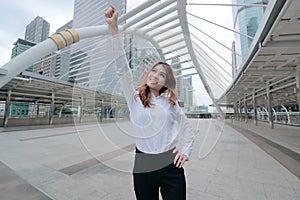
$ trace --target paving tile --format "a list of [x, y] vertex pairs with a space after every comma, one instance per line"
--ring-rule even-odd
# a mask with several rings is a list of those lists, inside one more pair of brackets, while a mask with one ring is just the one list
[[[130, 131], [130, 123], [126, 121], [116, 123], [107, 123], [100, 126], [103, 134], [99, 135], [99, 124], [87, 124], [79, 125], [75, 128], [69, 126], [26, 130], [22, 131], [22, 126], [13, 130], [0, 133], [0, 160], [5, 165], [0, 165], [0, 199], [19, 199], [22, 195], [22, 199], [31, 199], [80, 200], [95, 199], [107, 200], [134, 199], [134, 194], [131, 170], [133, 165], [133, 148], [124, 153], [118, 153], [117, 150], [132, 144], [132, 138], [123, 132]], [[300, 180], [279, 162], [246, 137], [226, 124], [222, 129], [222, 123], [209, 120], [191, 120], [196, 135], [194, 148], [190, 160], [186, 163], [185, 168], [187, 183], [187, 197], [192, 200], [205, 199], [211, 200], [270, 199], [300, 199]], [[66, 174], [63, 169], [78, 165], [83, 167]], [[81, 164], [98, 156], [102, 157], [98, 162], [91, 162], [86, 165]], [[214, 131], [208, 140], [204, 140], [206, 132]], [[20, 177], [23, 182], [13, 181], [14, 177]], [[294, 138], [295, 134], [290, 134], [288, 138]], [[218, 137], [220, 129], [223, 133]], [[76, 129], [82, 131], [76, 134]], [[8, 168], [11, 173], [5, 173]], [[277, 139], [282, 137], [277, 135]], [[283, 142], [288, 143], [287, 139]], [[218, 141], [214, 141], [217, 137]]]

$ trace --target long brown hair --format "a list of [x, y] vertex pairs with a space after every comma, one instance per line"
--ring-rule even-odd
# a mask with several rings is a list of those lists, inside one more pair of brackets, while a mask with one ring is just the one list
[[164, 86], [160, 89], [159, 94], [159, 95], [163, 93], [167, 95], [169, 100], [170, 105], [175, 105], [176, 103], [176, 97], [177, 97], [175, 92], [176, 84], [176, 80], [172, 69], [170, 65], [164, 62], [157, 62], [149, 69], [144, 77], [144, 79], [138, 86], [137, 88], [138, 94], [135, 96], [140, 98], [145, 108], [147, 107], [151, 107], [152, 106], [151, 101], [151, 94], [149, 86], [147, 84], [147, 78], [152, 69], [158, 65], [162, 65], [166, 71], [166, 82]]

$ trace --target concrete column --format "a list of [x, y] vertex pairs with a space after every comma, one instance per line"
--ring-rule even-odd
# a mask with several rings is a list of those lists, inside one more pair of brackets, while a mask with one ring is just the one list
[[36, 111], [36, 115], [38, 118], [39, 112], [39, 102], [37, 101], [35, 101]]
[[237, 102], [235, 102], [234, 105], [234, 119], [237, 120]]
[[290, 116], [289, 112], [285, 106], [283, 105], [280, 106], [284, 109], [285, 113], [286, 111], [287, 118], [287, 122], [285, 123], [290, 124], [291, 124]]
[[244, 100], [244, 110], [245, 122], [248, 123], [248, 118], [247, 105], [246, 95], [245, 93]]
[[104, 112], [103, 107], [104, 100], [105, 99], [101, 98], [101, 109], [100, 118], [100, 122], [102, 122], [103, 116], [103, 112], [104, 114], [103, 110]]
[[272, 101], [271, 97], [272, 98], [270, 90], [270, 83], [267, 83], [266, 91], [267, 95], [267, 107], [268, 105], [267, 109], [269, 113], [269, 124], [271, 129], [275, 128], [274, 127], [273, 112], [272, 105]]
[[254, 119], [254, 123], [257, 127], [258, 123], [256, 122], [258, 122], [257, 117], [257, 103], [255, 95], [256, 95], [255, 89], [252, 96], [253, 105]]
[[78, 112], [79, 112], [79, 123], [83, 122], [82, 121], [83, 111], [83, 107], [85, 102], [84, 97], [85, 96], [81, 95], [81, 99]]
[[9, 115], [10, 114], [10, 110], [9, 107], [10, 109], [11, 94], [11, 90], [8, 90], [7, 96], [6, 99], [4, 114], [3, 125], [3, 127], [7, 127]]
[[[300, 63], [297, 64], [299, 64], [296, 71], [296, 87], [297, 99], [299, 113], [300, 111]], [[300, 60], [300, 58], [297, 59]], [[300, 62], [299, 60], [298, 62]]]
[[52, 94], [51, 101], [50, 110], [49, 121], [49, 125], [52, 125], [53, 123], [53, 118], [54, 114], [55, 106], [54, 102], [55, 94], [54, 90], [52, 90]]
[[239, 102], [239, 120], [242, 121], [242, 104], [240, 99]]

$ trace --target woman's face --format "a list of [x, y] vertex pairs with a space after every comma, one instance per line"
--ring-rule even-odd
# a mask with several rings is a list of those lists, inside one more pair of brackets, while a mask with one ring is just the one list
[[165, 86], [167, 75], [165, 68], [160, 64], [156, 66], [149, 72], [147, 79], [147, 84], [152, 91], [155, 92], [159, 92], [160, 89], [164, 86]]

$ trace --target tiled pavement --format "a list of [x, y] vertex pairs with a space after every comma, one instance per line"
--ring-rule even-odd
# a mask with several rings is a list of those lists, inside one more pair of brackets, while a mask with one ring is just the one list
[[[0, 133], [0, 200], [25, 199], [36, 200], [34, 199], [81, 200], [95, 199], [108, 200], [135, 199], [132, 186], [132, 177], [131, 172], [134, 154], [133, 155], [134, 143], [130, 129], [130, 123], [126, 121], [100, 124], [86, 124], [74, 126], [46, 127], [27, 127], [1, 128]], [[187, 199], [207, 199], [211, 200], [228, 199], [300, 199], [300, 181], [296, 174], [300, 167], [298, 158], [300, 130], [294, 127], [283, 127], [285, 134], [282, 133], [282, 127], [275, 127], [276, 132], [261, 124], [257, 127], [250, 123], [234, 122], [235, 127], [243, 127], [237, 131], [231, 125], [215, 120], [208, 119], [204, 120], [191, 120], [196, 135], [194, 149], [190, 159], [185, 166], [187, 182]], [[294, 172], [283, 164], [287, 162], [293, 162]], [[277, 149], [283, 147], [291, 151], [287, 153]], [[272, 145], [271, 141], [280, 146]], [[255, 134], [264, 137], [259, 138]]]

